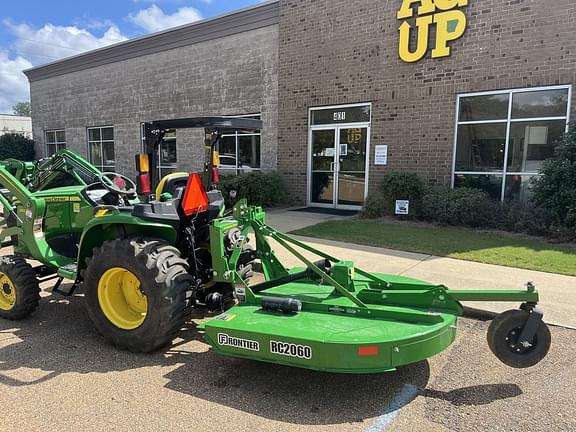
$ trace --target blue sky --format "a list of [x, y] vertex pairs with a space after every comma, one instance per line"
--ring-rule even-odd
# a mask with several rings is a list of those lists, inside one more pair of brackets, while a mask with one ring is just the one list
[[86, 2], [67, 0], [11, 0], [3, 2], [0, 12], [0, 113], [11, 113], [13, 105], [17, 102], [30, 99], [27, 80], [21, 72], [26, 69], [107, 45], [202, 19], [211, 17], [259, 3], [262, 0], [102, 0]]

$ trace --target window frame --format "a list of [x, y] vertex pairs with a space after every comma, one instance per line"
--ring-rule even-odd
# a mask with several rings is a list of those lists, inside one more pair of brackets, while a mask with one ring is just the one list
[[[257, 172], [262, 170], [262, 131], [257, 132], [239, 133], [237, 129], [233, 134], [228, 133], [222, 134], [222, 138], [226, 138], [235, 137], [235, 154], [236, 166], [232, 168], [225, 167], [224, 165], [219, 165], [220, 172], [224, 175], [228, 174], [239, 175], [244, 173]], [[239, 145], [239, 137], [251, 137], [256, 136], [260, 137], [260, 159], [258, 168], [250, 167], [250, 171], [245, 171], [239, 164], [240, 160], [239, 155], [240, 146]], [[231, 118], [253, 118], [262, 119], [262, 113], [255, 113], [251, 114], [225, 116]]]
[[[521, 123], [545, 121], [566, 121], [565, 133], [569, 131], [572, 97], [572, 85], [555, 85], [553, 86], [547, 86], [478, 92], [458, 94], [456, 104], [456, 110], [454, 134], [453, 155], [452, 165], [451, 188], [455, 188], [455, 179], [457, 175], [489, 175], [502, 176], [502, 188], [500, 201], [504, 202], [506, 198], [506, 184], [508, 176], [538, 176], [539, 172], [520, 172], [508, 170], [509, 161], [508, 163], [512, 124]], [[459, 127], [467, 125], [481, 125], [483, 124], [506, 124], [506, 134], [504, 160], [503, 169], [500, 171], [456, 171]], [[526, 118], [513, 118], [512, 114], [514, 95], [520, 93], [549, 91], [552, 90], [568, 90], [567, 110], [565, 116], [557, 116]], [[493, 120], [460, 121], [461, 100], [464, 98], [480, 96], [491, 96], [501, 94], [508, 94], [509, 98], [508, 103], [507, 119]]]
[[[67, 148], [67, 142], [66, 131], [63, 127], [59, 129], [48, 129], [44, 131], [44, 137], [45, 153], [46, 157], [50, 157], [55, 154], [62, 150]], [[55, 138], [55, 142], [51, 143], [48, 143], [47, 135], [50, 133], [54, 133]], [[56, 145], [56, 152], [50, 154], [48, 147], [50, 145]], [[58, 141], [57, 138], [59, 132], [64, 133], [64, 141]]]
[[[113, 173], [116, 169], [116, 151], [115, 146], [116, 140], [115, 129], [113, 125], [107, 125], [105, 126], [99, 126], [87, 127], [86, 130], [87, 147], [88, 159], [92, 165], [98, 169], [103, 172], [112, 171]], [[114, 150], [114, 166], [104, 165], [104, 160], [103, 143], [106, 142], [112, 142]], [[98, 164], [92, 160], [91, 143], [99, 143], [101, 156], [101, 159]], [[113, 140], [102, 140], [102, 129], [112, 129], [113, 135]], [[90, 130], [96, 130], [100, 130], [100, 141], [94, 141], [90, 140]]]

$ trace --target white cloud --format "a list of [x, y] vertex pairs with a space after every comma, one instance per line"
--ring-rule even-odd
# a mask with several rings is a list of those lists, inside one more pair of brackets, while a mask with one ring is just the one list
[[[184, 2], [184, 0], [131, 0], [135, 3], [145, 3], [156, 4], [163, 3], [180, 4]], [[200, 1], [206, 2], [206, 1], [210, 2], [213, 0], [202, 0]]]
[[10, 60], [6, 52], [0, 52], [0, 113], [12, 113], [12, 108], [17, 102], [29, 100], [29, 91], [28, 80], [21, 71], [28, 68], [32, 67], [32, 63], [20, 56]]
[[[29, 100], [29, 89], [28, 82], [22, 71], [29, 68], [123, 41], [127, 39], [113, 22], [107, 20], [99, 21], [76, 21], [76, 25], [66, 26], [58, 26], [48, 23], [39, 29], [27, 24], [15, 24], [5, 19], [2, 23], [8, 31], [14, 35], [15, 41], [9, 49], [0, 48], [0, 112], [10, 113], [14, 104], [21, 101]], [[197, 9], [190, 7], [182, 7], [173, 14], [166, 14], [154, 4], [148, 8], [129, 15], [127, 19], [142, 29], [147, 32], [154, 32], [194, 22], [202, 19], [201, 13]], [[96, 30], [105, 30], [101, 35], [95, 34]], [[174, 3], [181, 0], [169, 0]], [[201, 0], [207, 2], [212, 0]]]
[[184, 7], [177, 10], [174, 14], [168, 15], [163, 12], [163, 10], [156, 5], [152, 5], [151, 7], [141, 10], [134, 14], [130, 14], [128, 18], [134, 24], [148, 32], [157, 32], [168, 28], [175, 27], [201, 20], [203, 15], [196, 9], [191, 7]]
[[[114, 24], [108, 26], [106, 31], [99, 37], [87, 30], [74, 26], [58, 26], [47, 24], [38, 29], [26, 24], [17, 25], [5, 20], [3, 23], [16, 39], [12, 47], [8, 50], [0, 50], [0, 112], [11, 113], [13, 105], [18, 102], [29, 100], [29, 88], [27, 79], [22, 71], [38, 65], [79, 54], [83, 52], [123, 41], [127, 39]], [[13, 52], [12, 57], [7, 52]]]
[[5, 21], [5, 25], [16, 38], [14, 48], [34, 64], [46, 63], [53, 60], [71, 56], [126, 40], [117, 27], [113, 24], [105, 31], [101, 37], [96, 36], [87, 30], [74, 26], [57, 26], [50, 24], [46, 24], [42, 28], [36, 29], [26, 24], [15, 25]]

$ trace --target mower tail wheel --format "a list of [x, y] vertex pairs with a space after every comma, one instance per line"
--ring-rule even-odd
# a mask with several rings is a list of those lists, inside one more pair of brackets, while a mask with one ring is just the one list
[[537, 328], [536, 333], [531, 343], [521, 344], [519, 339], [530, 314], [528, 310], [510, 310], [499, 315], [493, 320], [489, 327], [487, 337], [489, 347], [496, 357], [505, 364], [514, 368], [526, 368], [534, 366], [542, 360], [547, 354], [551, 345], [551, 335], [549, 329], [545, 323], [540, 321]]
[[38, 281], [35, 272], [25, 259], [13, 256], [0, 257], [0, 317], [5, 319], [14, 320], [24, 319], [34, 312], [38, 306], [40, 298], [40, 290]]
[[119, 348], [135, 352], [149, 352], [157, 350], [171, 341], [184, 324], [191, 312], [194, 300], [194, 280], [188, 272], [188, 263], [180, 257], [180, 252], [165, 242], [147, 239], [119, 239], [105, 242], [100, 248], [96, 248], [92, 258], [87, 259], [87, 269], [83, 272], [87, 310], [90, 317], [99, 333], [108, 341]]

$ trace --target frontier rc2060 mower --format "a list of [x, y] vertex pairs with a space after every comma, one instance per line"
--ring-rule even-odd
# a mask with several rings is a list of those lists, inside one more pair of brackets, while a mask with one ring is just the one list
[[[496, 317], [488, 331], [488, 345], [497, 357], [509, 366], [521, 368], [536, 365], [548, 352], [551, 337], [538, 306], [538, 293], [531, 284], [526, 291], [480, 290], [455, 291], [442, 286], [402, 277], [364, 271], [348, 261], [321, 252], [267, 226], [264, 211], [241, 200], [226, 215], [223, 197], [213, 184], [217, 182], [218, 144], [225, 129], [260, 130], [260, 120], [221, 118], [198, 118], [145, 123], [146, 153], [137, 157], [138, 185], [118, 173], [102, 173], [74, 152], [63, 151], [48, 159], [29, 164], [11, 160], [0, 163], [0, 200], [4, 224], [0, 237], [14, 248], [14, 255], [0, 258], [0, 318], [21, 319], [33, 312], [39, 303], [39, 281], [56, 280], [54, 291], [70, 296], [80, 284], [84, 290], [88, 314], [101, 334], [118, 347], [135, 351], [150, 352], [170, 342], [197, 306], [223, 312], [199, 327], [214, 350], [225, 355], [333, 372], [356, 373], [383, 372], [428, 358], [445, 350], [455, 339], [458, 317], [464, 313], [460, 301], [519, 302], [522, 306]], [[208, 159], [203, 173], [170, 175], [158, 182], [155, 175], [158, 146], [168, 128], [205, 128]], [[302, 262], [302, 268], [286, 268], [271, 248], [271, 239]], [[250, 285], [253, 262], [258, 261], [265, 281]], [[64, 292], [60, 285], [64, 278], [75, 282]], [[40, 261], [40, 265], [32, 268], [25, 259]], [[256, 249], [249, 245], [248, 236], [254, 236]]]

